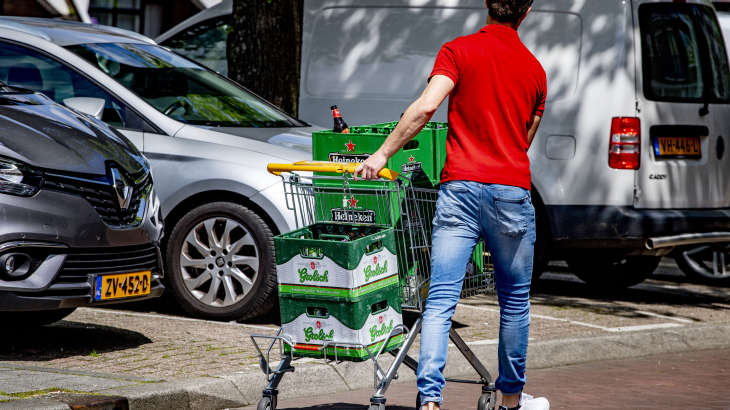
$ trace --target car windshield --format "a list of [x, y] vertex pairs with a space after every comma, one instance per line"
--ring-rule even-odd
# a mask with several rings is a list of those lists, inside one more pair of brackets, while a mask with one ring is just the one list
[[286, 127], [307, 125], [289, 116], [242, 88], [193, 62], [156, 45], [121, 43], [98, 43], [69, 46], [67, 48], [97, 66], [104, 72], [135, 93], [155, 108], [169, 117], [188, 124], [207, 126], [236, 127]]
[[713, 9], [708, 6], [696, 4], [661, 3], [648, 3], [640, 6], [639, 11], [640, 28], [642, 37], [642, 50], [644, 93], [648, 99], [656, 101], [687, 102], [730, 103], [730, 70], [722, 34]]

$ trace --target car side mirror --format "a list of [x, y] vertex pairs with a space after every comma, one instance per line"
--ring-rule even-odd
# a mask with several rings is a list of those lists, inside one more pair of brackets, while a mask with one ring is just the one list
[[71, 108], [101, 120], [105, 104], [105, 100], [100, 98], [86, 97], [74, 97], [70, 98], [67, 98], [63, 100], [64, 105]]

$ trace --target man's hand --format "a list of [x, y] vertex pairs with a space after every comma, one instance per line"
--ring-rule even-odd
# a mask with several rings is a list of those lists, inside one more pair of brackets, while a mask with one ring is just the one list
[[378, 150], [357, 167], [354, 173], [354, 178], [357, 182], [357, 176], [362, 174], [362, 178], [367, 180], [371, 179], [378, 179], [378, 173], [384, 168], [388, 161], [388, 157]]
[[407, 109], [395, 128], [377, 152], [357, 167], [355, 171], [355, 181], [358, 175], [362, 175], [363, 179], [377, 179], [379, 173], [387, 163], [388, 159], [391, 157], [409, 141], [416, 136], [431, 118], [440, 105], [454, 88], [455, 84], [449, 77], [442, 75], [434, 75], [421, 96]]

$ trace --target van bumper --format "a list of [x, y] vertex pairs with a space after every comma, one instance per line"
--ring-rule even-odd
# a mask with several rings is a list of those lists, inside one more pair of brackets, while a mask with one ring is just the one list
[[730, 232], [730, 208], [696, 209], [640, 209], [624, 206], [546, 206], [552, 232], [552, 248], [558, 253], [570, 254], [577, 250], [583, 253], [629, 255], [663, 255], [672, 251], [671, 246], [648, 250], [645, 242], [650, 238], [716, 232]]

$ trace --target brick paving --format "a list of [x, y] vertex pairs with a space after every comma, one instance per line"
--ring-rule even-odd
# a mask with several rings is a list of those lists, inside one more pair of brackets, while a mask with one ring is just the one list
[[[0, 362], [22, 365], [119, 374], [166, 380], [182, 379], [258, 368], [258, 359], [247, 333], [272, 334], [278, 327], [276, 312], [247, 326], [187, 319], [169, 293], [157, 300], [119, 305], [113, 309], [80, 309], [63, 321], [51, 326], [10, 335], [0, 340]], [[662, 325], [691, 326], [695, 324], [730, 323], [730, 288], [711, 287], [688, 283], [672, 262], [663, 262], [656, 276], [644, 283], [627, 290], [612, 293], [593, 291], [565, 270], [564, 266], [556, 265], [533, 285], [531, 339], [538, 340], [593, 335], [631, 326]], [[463, 306], [457, 307], [454, 319], [457, 330], [467, 342], [497, 339], [499, 318], [496, 296], [492, 294], [462, 300]]]
[[[637, 359], [621, 360], [528, 371], [527, 393], [548, 398], [552, 409], [579, 410], [590, 409], [648, 409], [666, 410], [671, 409], [730, 409], [730, 350], [719, 350], [652, 356]], [[344, 393], [279, 402], [278, 410], [297, 409], [320, 410], [365, 410], [373, 391], [369, 389]], [[442, 410], [460, 410], [475, 409], [481, 390], [476, 386], [448, 383], [444, 392], [445, 402]], [[414, 383], [394, 384], [386, 394], [388, 410], [414, 410], [417, 389]]]

